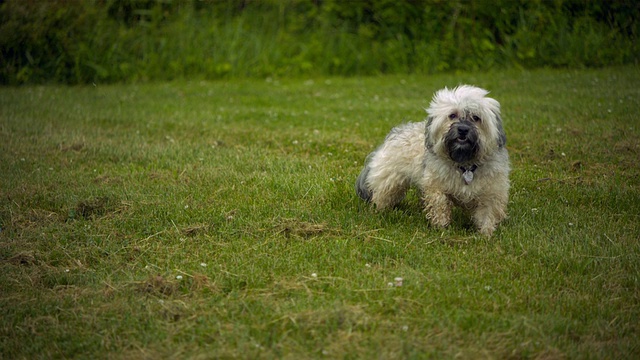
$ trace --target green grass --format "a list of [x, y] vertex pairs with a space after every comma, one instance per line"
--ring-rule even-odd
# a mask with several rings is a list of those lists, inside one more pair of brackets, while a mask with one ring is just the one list
[[[323, 358], [632, 358], [640, 355], [640, 173], [639, 68], [625, 67], [598, 70], [517, 72], [419, 77], [388, 76], [371, 78], [205, 82], [69, 87], [56, 86], [0, 88], [0, 358]], [[465, 214], [457, 212], [452, 226], [445, 230], [429, 228], [414, 192], [395, 210], [378, 214], [357, 198], [352, 187], [366, 156], [396, 123], [422, 120], [434, 90], [467, 82], [490, 89], [502, 106], [513, 170], [509, 217], [490, 240], [476, 234]], [[396, 277], [403, 277], [402, 287], [389, 287]]]

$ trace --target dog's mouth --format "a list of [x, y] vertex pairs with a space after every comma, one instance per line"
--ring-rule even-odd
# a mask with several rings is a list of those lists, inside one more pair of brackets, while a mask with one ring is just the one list
[[456, 139], [450, 143], [450, 150], [465, 151], [475, 151], [478, 144], [468, 137], [461, 137]]
[[470, 130], [471, 129], [457, 128], [449, 132], [447, 138], [445, 138], [445, 142], [447, 145], [449, 155], [452, 160], [458, 163], [463, 163], [468, 162], [474, 159], [478, 151], [478, 141], [476, 133]]

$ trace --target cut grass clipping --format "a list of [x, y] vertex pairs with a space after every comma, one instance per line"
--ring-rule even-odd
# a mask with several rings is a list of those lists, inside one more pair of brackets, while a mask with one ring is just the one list
[[[634, 358], [640, 356], [640, 225], [640, 122], [635, 115], [640, 105], [640, 74], [636, 66], [598, 70], [517, 72], [419, 77], [398, 76], [293, 80], [280, 79], [75, 87], [45, 86], [0, 89], [0, 358], [195, 358], [199, 357], [280, 358]], [[358, 199], [352, 187], [367, 154], [379, 144], [391, 127], [403, 122], [420, 121], [435, 89], [467, 83], [487, 88], [501, 102], [513, 169], [509, 216], [490, 240], [478, 235], [465, 213], [455, 212], [453, 224], [444, 231], [428, 226], [415, 191], [396, 209], [379, 213]]]

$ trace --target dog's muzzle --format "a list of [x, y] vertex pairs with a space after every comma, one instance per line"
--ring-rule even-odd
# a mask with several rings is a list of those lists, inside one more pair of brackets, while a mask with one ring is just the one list
[[448, 150], [449, 155], [452, 160], [458, 163], [466, 163], [472, 161], [475, 157], [478, 151], [479, 145], [478, 133], [476, 127], [472, 123], [464, 121], [462, 122], [454, 123], [450, 128], [445, 137], [445, 144]]

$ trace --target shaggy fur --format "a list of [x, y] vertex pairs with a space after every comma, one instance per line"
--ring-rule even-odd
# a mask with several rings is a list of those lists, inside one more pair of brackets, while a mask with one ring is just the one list
[[392, 207], [401, 201], [412, 184], [421, 190], [427, 218], [434, 226], [447, 227], [451, 221], [451, 211], [455, 204], [470, 212], [473, 222], [482, 234], [491, 236], [500, 222], [506, 217], [506, 207], [508, 202], [510, 165], [498, 102], [486, 96], [489, 91], [476, 87], [464, 85], [451, 90], [446, 88], [436, 92], [427, 111], [429, 117], [423, 122], [405, 124], [392, 129], [381, 146], [368, 156], [364, 168], [356, 181], [356, 192], [363, 199], [374, 204], [378, 210]]

